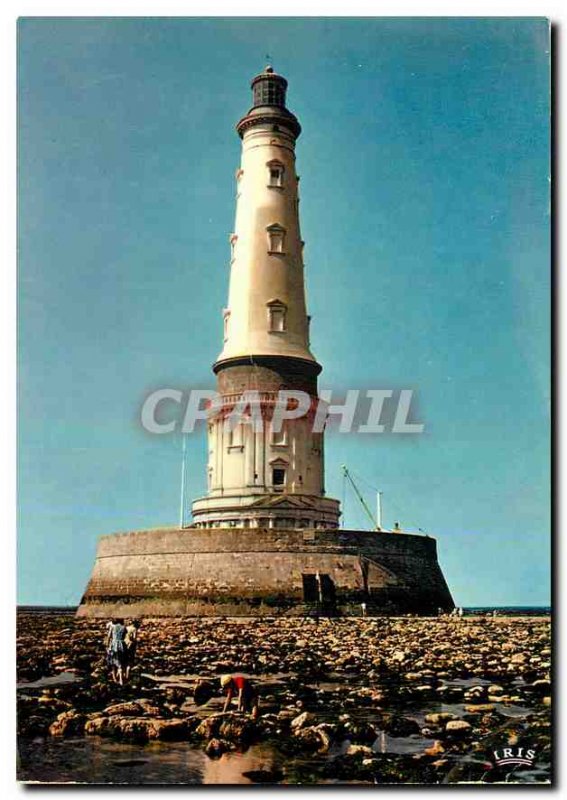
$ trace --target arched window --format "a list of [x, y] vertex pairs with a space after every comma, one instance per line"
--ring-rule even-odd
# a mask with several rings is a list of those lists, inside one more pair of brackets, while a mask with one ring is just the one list
[[223, 312], [223, 321], [224, 339], [225, 343], [228, 339], [229, 329], [230, 310], [226, 308]]
[[282, 163], [276, 160], [273, 160], [267, 163], [268, 173], [268, 187], [273, 188], [283, 188], [285, 167]]
[[273, 300], [267, 304], [268, 316], [268, 330], [272, 333], [282, 333], [286, 331], [286, 324], [287, 306], [279, 300]]
[[268, 254], [280, 254], [284, 253], [285, 234], [286, 232], [284, 228], [278, 224], [274, 224], [267, 227], [268, 240]]

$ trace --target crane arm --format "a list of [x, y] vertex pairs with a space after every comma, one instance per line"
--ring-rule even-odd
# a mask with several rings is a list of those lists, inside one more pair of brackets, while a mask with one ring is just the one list
[[342, 465], [343, 473], [345, 477], [350, 483], [354, 491], [367, 515], [371, 521], [373, 526], [375, 530], [380, 531], [381, 529], [376, 519], [372, 513], [360, 492], [350, 473], [345, 465]]

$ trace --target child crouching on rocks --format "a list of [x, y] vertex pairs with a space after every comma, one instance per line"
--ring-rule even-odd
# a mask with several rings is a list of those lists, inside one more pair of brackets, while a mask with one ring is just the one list
[[238, 674], [221, 676], [216, 685], [211, 682], [200, 680], [195, 688], [194, 701], [198, 706], [205, 705], [218, 691], [220, 682], [220, 690], [226, 697], [223, 709], [223, 713], [227, 712], [231, 705], [233, 697], [237, 696], [237, 711], [251, 712], [252, 719], [256, 720], [259, 713], [259, 701], [258, 692], [248, 678]]
[[257, 719], [259, 712], [259, 699], [257, 690], [247, 678], [241, 675], [222, 675], [220, 680], [221, 689], [226, 696], [223, 712], [227, 712], [230, 707], [233, 697], [237, 695], [237, 710], [245, 712], [251, 712], [252, 719]]

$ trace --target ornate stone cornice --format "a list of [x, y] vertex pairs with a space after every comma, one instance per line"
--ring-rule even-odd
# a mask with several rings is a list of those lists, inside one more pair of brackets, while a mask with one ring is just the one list
[[250, 113], [237, 122], [236, 129], [241, 139], [247, 130], [260, 124], [280, 124], [289, 129], [296, 139], [300, 135], [301, 131], [300, 123], [294, 115], [284, 110], [284, 112], [272, 110], [264, 114], [254, 113]]

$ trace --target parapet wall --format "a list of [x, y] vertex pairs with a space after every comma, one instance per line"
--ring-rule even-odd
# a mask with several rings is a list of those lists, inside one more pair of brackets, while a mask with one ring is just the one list
[[150, 614], [303, 614], [312, 606], [305, 593], [305, 576], [324, 576], [333, 594], [335, 609], [340, 613], [360, 613], [360, 603], [365, 602], [369, 611], [390, 612], [434, 613], [439, 608], [451, 608], [453, 603], [437, 561], [436, 542], [430, 537], [379, 532], [268, 529], [190, 529], [161, 529], [115, 534], [100, 538], [95, 566], [78, 614], [90, 616]]

